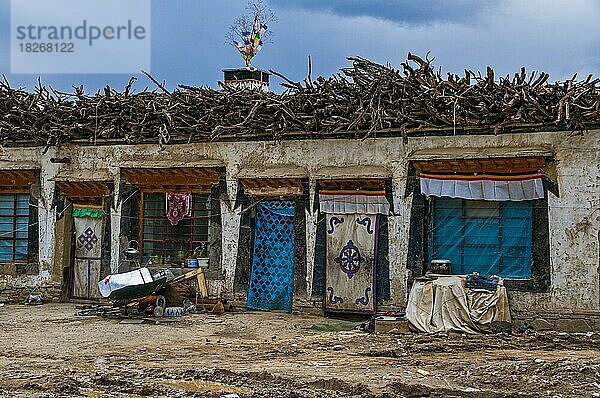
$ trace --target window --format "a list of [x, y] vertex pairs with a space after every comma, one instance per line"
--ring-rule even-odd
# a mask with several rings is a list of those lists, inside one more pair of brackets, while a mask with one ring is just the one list
[[532, 225], [533, 201], [507, 201], [503, 202], [471, 200], [437, 197], [433, 199], [430, 227], [429, 252], [429, 261], [436, 259], [451, 259], [453, 274], [467, 274], [478, 271], [481, 275], [496, 275], [507, 278], [530, 278], [532, 274]]
[[166, 217], [166, 202], [165, 193], [143, 193], [142, 226], [142, 262], [147, 263], [151, 260], [152, 264], [171, 265], [181, 265], [188, 258], [193, 255], [200, 257], [208, 257], [210, 236], [210, 199], [208, 195], [193, 194], [191, 203], [192, 211], [191, 217], [185, 217], [177, 225], [173, 226]]
[[26, 261], [28, 252], [29, 195], [24, 193], [22, 194], [0, 194], [0, 261]]

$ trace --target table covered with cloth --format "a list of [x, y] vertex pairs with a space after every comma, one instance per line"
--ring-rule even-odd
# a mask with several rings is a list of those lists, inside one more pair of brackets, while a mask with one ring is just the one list
[[411, 289], [406, 310], [406, 316], [413, 328], [419, 331], [427, 333], [445, 332], [452, 331], [472, 334], [491, 331], [493, 323], [511, 324], [511, 320], [507, 293], [501, 278], [494, 290], [482, 288], [469, 288], [465, 286], [467, 277], [459, 275], [444, 276], [438, 275], [435, 279], [423, 280], [416, 280]]

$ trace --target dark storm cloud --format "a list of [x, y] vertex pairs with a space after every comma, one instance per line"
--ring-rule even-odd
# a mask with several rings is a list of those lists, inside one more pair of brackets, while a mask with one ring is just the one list
[[484, 13], [493, 11], [503, 1], [479, 0], [384, 0], [380, 1], [366, 0], [271, 0], [270, 4], [279, 9], [283, 10], [287, 8], [302, 9], [307, 11], [328, 12], [342, 16], [359, 17], [363, 16], [392, 21], [397, 23], [409, 25], [424, 25], [437, 22], [469, 23]]

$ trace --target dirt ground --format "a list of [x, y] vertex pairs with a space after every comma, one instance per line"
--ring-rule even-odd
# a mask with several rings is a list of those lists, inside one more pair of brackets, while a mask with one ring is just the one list
[[347, 326], [347, 322], [300, 314], [237, 312], [218, 316], [210, 314], [191, 314], [169, 323], [132, 324], [96, 317], [76, 317], [74, 304], [48, 304], [39, 306], [12, 305], [0, 307], [0, 397], [218, 397], [231, 393], [245, 397], [600, 397], [600, 334], [530, 333], [507, 335], [463, 336], [368, 334], [358, 331], [320, 331], [309, 328], [317, 323], [329, 330]]

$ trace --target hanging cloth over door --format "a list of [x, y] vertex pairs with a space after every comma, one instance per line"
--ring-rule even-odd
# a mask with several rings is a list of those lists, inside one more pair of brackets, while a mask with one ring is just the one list
[[102, 228], [103, 223], [101, 207], [74, 205], [73, 215], [75, 230], [75, 248], [73, 282], [73, 297], [82, 298], [101, 298], [98, 288], [98, 282], [101, 278], [101, 258]]
[[378, 228], [378, 214], [326, 214], [327, 248], [325, 309], [329, 311], [350, 312], [375, 312], [374, 288], [376, 247]]
[[252, 309], [267, 310], [283, 310], [291, 313], [293, 295], [294, 277], [294, 201], [266, 201], [258, 203], [257, 210], [255, 228], [253, 261], [247, 300], [247, 307]]
[[390, 208], [384, 190], [372, 190], [336, 191], [320, 190], [319, 195], [320, 212], [326, 213], [326, 255], [324, 305], [325, 311], [340, 312], [357, 312], [374, 313], [376, 308], [375, 286], [377, 247], [376, 247], [379, 230], [379, 214], [388, 215]]

